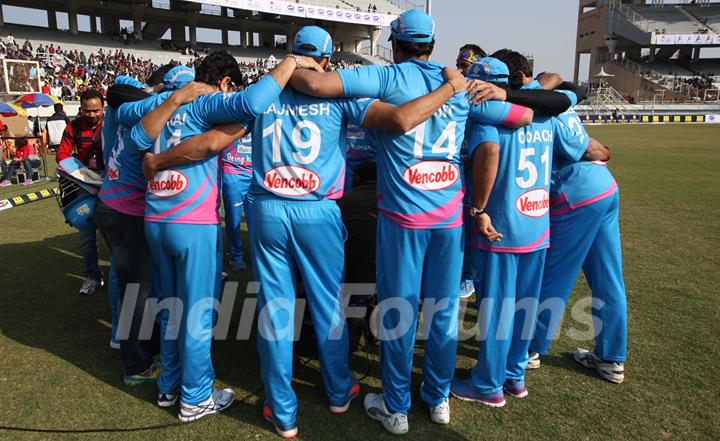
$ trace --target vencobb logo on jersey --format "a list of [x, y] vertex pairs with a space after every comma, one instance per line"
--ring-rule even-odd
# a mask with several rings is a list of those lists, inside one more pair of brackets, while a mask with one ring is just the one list
[[188, 178], [182, 173], [175, 170], [167, 170], [158, 172], [154, 178], [148, 182], [148, 189], [150, 193], [157, 197], [166, 198], [177, 196], [186, 190], [188, 186]]
[[421, 161], [407, 168], [403, 174], [403, 177], [410, 186], [423, 191], [435, 191], [444, 189], [450, 187], [458, 181], [460, 174], [458, 169], [455, 164], [443, 161]]
[[536, 188], [523, 193], [516, 199], [516, 209], [522, 214], [529, 217], [536, 218], [542, 217], [548, 213], [550, 204], [549, 197], [549, 193], [546, 189]]
[[266, 172], [263, 183], [267, 189], [275, 193], [283, 196], [296, 197], [304, 196], [315, 192], [320, 188], [321, 182], [319, 175], [313, 171], [303, 167], [290, 165], [282, 165], [274, 168]]

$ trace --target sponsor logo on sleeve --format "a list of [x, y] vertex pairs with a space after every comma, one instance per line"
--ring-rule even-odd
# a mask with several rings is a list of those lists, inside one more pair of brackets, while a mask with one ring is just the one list
[[107, 172], [109, 181], [115, 181], [119, 179], [119, 171], [118, 169], [113, 167], [109, 167]]
[[423, 191], [438, 191], [452, 186], [459, 180], [460, 176], [459, 169], [455, 164], [444, 161], [421, 161], [407, 168], [403, 174], [403, 178], [407, 184], [416, 189]]
[[543, 188], [536, 188], [523, 193], [516, 199], [516, 209], [523, 215], [534, 218], [540, 218], [548, 213], [550, 205], [549, 192]]
[[289, 165], [284, 165], [273, 168], [267, 171], [263, 180], [263, 184], [269, 191], [283, 196], [294, 197], [299, 197], [311, 194], [315, 192], [320, 188], [321, 182], [319, 175], [315, 172], [304, 167]]
[[177, 196], [185, 191], [189, 184], [187, 177], [181, 172], [174, 170], [166, 170], [158, 173], [153, 179], [148, 182], [148, 191], [155, 196], [161, 198], [167, 198]]

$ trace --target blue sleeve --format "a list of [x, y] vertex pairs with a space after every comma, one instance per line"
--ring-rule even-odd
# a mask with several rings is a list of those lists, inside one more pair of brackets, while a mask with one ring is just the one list
[[500, 101], [493, 100], [489, 101], [485, 101], [479, 105], [471, 105], [468, 117], [471, 120], [480, 124], [496, 125], [500, 125], [504, 123], [510, 113], [512, 107], [511, 103]]
[[141, 151], [145, 151], [149, 150], [152, 146], [155, 140], [148, 135], [141, 122], [134, 125], [130, 133], [130, 136], [136, 146], [137, 149]]
[[337, 71], [343, 85], [345, 97], [362, 98], [362, 97], [381, 98], [385, 96], [388, 85], [391, 83], [392, 70], [390, 66], [366, 66], [354, 69], [342, 69]]
[[205, 101], [193, 106], [199, 118], [210, 124], [222, 124], [240, 122], [247, 126], [247, 122], [261, 115], [280, 94], [283, 90], [271, 75], [267, 75], [259, 81], [241, 92], [233, 93], [216, 93], [199, 98]]
[[377, 99], [363, 98], [350, 100], [345, 100], [344, 105], [345, 113], [348, 119], [348, 125], [354, 125], [360, 127], [362, 127], [364, 120], [369, 109], [376, 100]]
[[563, 123], [559, 118], [552, 118], [554, 133], [553, 151], [561, 156], [574, 162], [578, 161], [582, 158], [590, 143], [590, 138], [576, 116], [572, 116], [568, 121], [568, 124]]
[[497, 129], [494, 125], [474, 124], [470, 135], [467, 147], [468, 149], [468, 156], [472, 157], [475, 151], [480, 144], [487, 142], [491, 142], [500, 145], [499, 134]]
[[131, 127], [138, 123], [144, 116], [159, 106], [170, 96], [171, 92], [165, 92], [140, 101], [125, 103], [118, 108], [116, 115], [116, 119], [119, 125], [126, 127]]

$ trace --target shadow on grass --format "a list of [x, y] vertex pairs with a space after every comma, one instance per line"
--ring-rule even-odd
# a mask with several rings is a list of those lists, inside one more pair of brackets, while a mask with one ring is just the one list
[[[82, 280], [83, 261], [80, 255], [77, 234], [65, 234], [35, 242], [0, 245], [0, 255], [11, 257], [0, 265], [1, 273], [10, 274], [20, 268], [35, 276], [22, 283], [16, 282], [4, 285], [0, 297], [0, 331], [6, 337], [24, 346], [41, 350], [54, 356], [132, 397], [147, 402], [154, 402], [157, 393], [153, 385], [130, 387], [123, 384], [119, 352], [109, 348], [110, 331], [108, 326], [110, 319], [106, 288], [90, 296], [79, 296], [77, 292]], [[390, 437], [379, 424], [365, 416], [362, 404], [362, 396], [380, 382], [380, 368], [377, 362], [377, 347], [370, 347], [369, 364], [363, 353], [352, 354], [351, 367], [362, 375], [366, 370], [369, 374], [363, 382], [363, 393], [354, 401], [347, 415], [332, 416], [328, 409], [317, 361], [296, 369], [293, 385], [299, 400], [299, 426], [304, 439], [338, 439], [353, 434], [371, 433], [378, 438]], [[252, 277], [250, 272], [229, 271], [231, 280], [239, 281], [240, 287], [231, 321], [229, 339], [213, 342], [213, 360], [218, 380], [236, 390], [239, 403], [227, 412], [227, 416], [268, 431], [273, 430], [262, 417], [261, 406], [264, 398], [254, 335], [249, 340], [239, 341], [234, 338], [238, 328], [245, 285]], [[430, 423], [426, 408], [419, 399], [418, 392], [422, 377], [415, 371], [412, 379], [413, 409], [410, 413], [411, 432], [418, 438], [467, 439], [447, 426], [442, 427]], [[414, 359], [414, 366], [422, 366], [422, 348], [418, 347]], [[173, 415], [176, 409], [168, 409], [169, 414]], [[102, 269], [108, 274], [107, 265]]]

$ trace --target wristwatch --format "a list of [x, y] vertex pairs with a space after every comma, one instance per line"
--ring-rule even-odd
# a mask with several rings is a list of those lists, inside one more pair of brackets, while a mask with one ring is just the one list
[[487, 212], [485, 208], [479, 209], [475, 207], [471, 207], [469, 210], [469, 213], [472, 218], [475, 218]]

